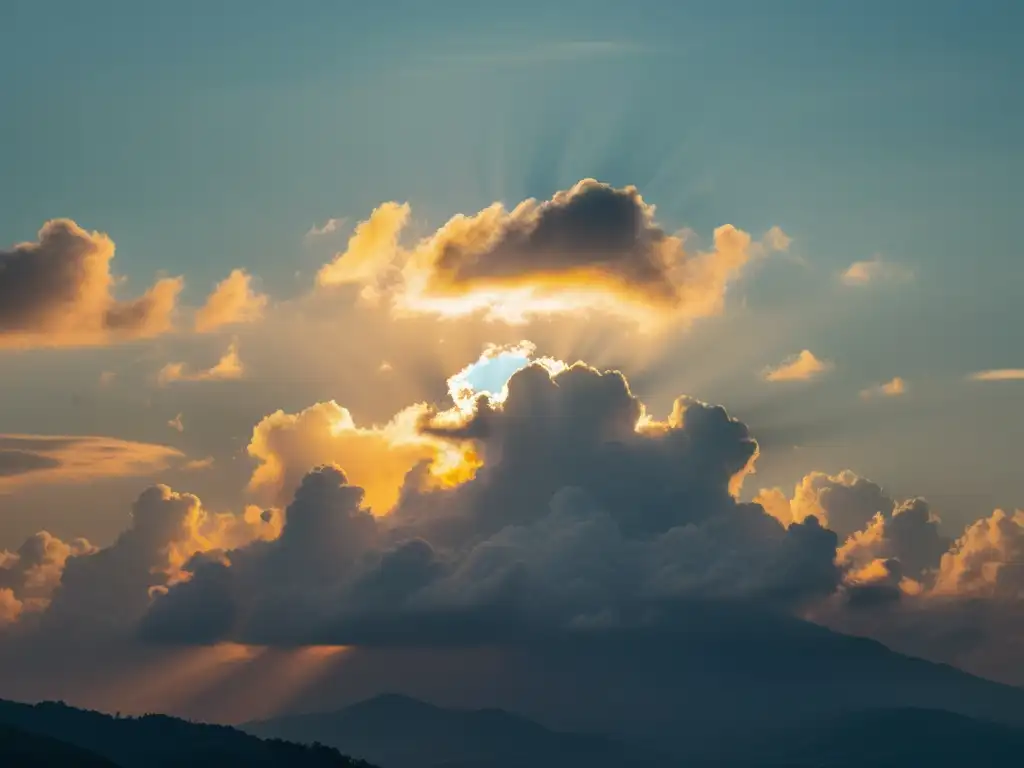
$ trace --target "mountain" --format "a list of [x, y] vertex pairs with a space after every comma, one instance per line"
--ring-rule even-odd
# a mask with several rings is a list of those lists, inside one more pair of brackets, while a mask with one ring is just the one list
[[833, 768], [904, 768], [908, 766], [926, 766], [930, 768], [961, 768], [966, 765], [981, 766], [1000, 766], [1017, 764], [1024, 753], [1024, 730], [968, 718], [944, 711], [916, 709], [880, 709], [848, 715], [831, 721], [811, 722], [799, 729], [778, 733], [768, 740], [746, 744], [717, 760], [690, 764], [691, 768], [806, 768], [828, 765]]
[[461, 710], [441, 708], [406, 696], [385, 694], [334, 712], [289, 716], [243, 725], [243, 729], [258, 736], [282, 738], [307, 743], [319, 741], [388, 768], [515, 768], [528, 765], [534, 768], [584, 766], [591, 768], [659, 768], [670, 763], [606, 738], [553, 731], [531, 721], [497, 709]]
[[532, 722], [500, 710], [461, 710], [445, 709], [399, 695], [383, 695], [336, 712], [290, 716], [243, 726], [252, 733], [304, 741], [318, 740], [372, 760], [385, 768], [590, 768], [601, 766], [644, 766], [648, 768], [813, 768], [826, 765], [835, 768], [903, 768], [921, 765], [930, 768], [961, 768], [965, 765], [991, 766], [1015, 764], [1024, 752], [1024, 729], [974, 719], [939, 710], [885, 708], [811, 720], [797, 728], [785, 728], [769, 733], [736, 731], [730, 743], [701, 758], [658, 757], [614, 740], [584, 735], [554, 732]]
[[50, 702], [33, 705], [0, 700], [0, 766], [60, 766], [64, 768], [176, 768], [214, 766], [228, 766], [242, 768], [371, 768], [369, 764], [345, 757], [332, 748], [319, 745], [306, 746], [277, 740], [263, 740], [230, 727], [194, 723], [159, 715], [149, 715], [137, 718], [121, 718]]
[[735, 741], [736, 733], [774, 732], [816, 720], [877, 709], [938, 709], [985, 721], [1024, 727], [1024, 690], [976, 677], [952, 667], [899, 654], [872, 640], [839, 634], [817, 625], [782, 616], [703, 605], [687, 612], [687, 625], [651, 633], [604, 633], [584, 641], [551, 639], [511, 652], [491, 667], [499, 670], [475, 688], [494, 695], [481, 703], [511, 711], [558, 731], [596, 733], [645, 744], [658, 751], [691, 757], [717, 753]]
[[16, 768], [117, 768], [116, 764], [91, 752], [49, 737], [5, 726], [0, 725], [0, 765]]
[[[305, 741], [319, 740], [389, 768], [432, 768], [443, 765], [503, 766], [508, 755], [599, 755], [592, 761], [552, 759], [551, 765], [598, 765], [604, 757], [625, 766], [627, 760], [657, 762], [653, 755], [669, 755], [690, 764], [713, 764], [723, 756], [768, 755], [768, 748], [794, 733], [804, 740], [815, 733], [841, 744], [842, 728], [853, 728], [872, 712], [902, 712], [895, 722], [915, 727], [914, 711], [930, 710], [961, 716], [978, 728], [1008, 726], [999, 738], [1016, 739], [1016, 727], [1024, 727], [1024, 690], [976, 677], [952, 667], [899, 654], [872, 640], [839, 634], [811, 623], [743, 607], [697, 605], [685, 611], [685, 623], [653, 632], [600, 632], [584, 638], [548, 637], [499, 651], [485, 665], [457, 667], [431, 691], [415, 685], [415, 669], [408, 669], [409, 688], [397, 677], [391, 689], [432, 698], [452, 689], [475, 692], [462, 698], [468, 709], [499, 707], [505, 712], [445, 710], [391, 696], [325, 714], [285, 717], [246, 726], [251, 732]], [[807, 749], [830, 749], [829, 743], [807, 744]]]

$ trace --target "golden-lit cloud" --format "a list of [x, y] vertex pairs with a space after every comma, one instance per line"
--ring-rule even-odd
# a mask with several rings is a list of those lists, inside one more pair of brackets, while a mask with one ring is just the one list
[[324, 287], [351, 284], [368, 284], [375, 280], [394, 262], [399, 250], [399, 237], [409, 218], [411, 208], [406, 204], [389, 202], [381, 205], [373, 211], [368, 219], [358, 224], [348, 243], [346, 250], [320, 269], [317, 275], [317, 284]]
[[54, 219], [43, 225], [36, 241], [17, 244], [9, 250], [0, 250], [0, 346], [14, 348], [92, 346], [155, 336], [171, 329], [178, 296], [183, 286], [181, 278], [161, 278], [136, 299], [117, 300], [115, 290], [121, 279], [113, 275], [110, 268], [115, 252], [114, 242], [104, 233], [86, 231], [70, 219]]
[[364, 490], [366, 503], [375, 514], [386, 514], [397, 503], [406, 475], [416, 466], [425, 462], [430, 466], [429, 479], [440, 485], [458, 482], [471, 475], [476, 468], [475, 457], [464, 449], [421, 433], [419, 426], [430, 411], [424, 404], [411, 406], [396, 414], [386, 425], [363, 427], [357, 426], [350, 412], [333, 401], [316, 404], [296, 414], [289, 414], [279, 411], [264, 418], [254, 429], [247, 452], [260, 462], [250, 480], [250, 489], [263, 495], [271, 503], [280, 503], [291, 497], [303, 477], [310, 468], [322, 464], [334, 464], [344, 467], [347, 476]]
[[225, 353], [214, 366], [208, 369], [190, 370], [185, 363], [178, 362], [166, 364], [157, 375], [157, 379], [160, 384], [167, 384], [177, 382], [194, 382], [231, 380], [240, 379], [244, 374], [245, 369], [238, 352], [237, 343], [233, 341]]
[[804, 381], [818, 378], [834, 369], [834, 364], [830, 361], [819, 359], [807, 348], [788, 358], [777, 366], [766, 368], [762, 373], [764, 380], [771, 382]]
[[146, 476], [167, 468], [185, 459], [181, 452], [168, 446], [127, 441], [107, 437], [85, 436], [50, 436], [8, 434], [0, 436], [0, 493], [25, 485], [90, 482], [102, 477]]
[[1024, 369], [991, 369], [972, 373], [968, 378], [974, 381], [1001, 381], [1024, 380]]
[[224, 326], [252, 322], [261, 318], [269, 300], [268, 296], [254, 290], [252, 276], [242, 269], [235, 269], [222, 281], [217, 285], [204, 304], [196, 313], [194, 322], [195, 330], [200, 333], [209, 332]]
[[0, 588], [0, 629], [7, 625], [12, 624], [18, 620], [22, 611], [23, 603], [15, 597], [13, 590], [5, 588]]
[[908, 392], [908, 386], [905, 380], [901, 377], [897, 376], [887, 382], [871, 387], [865, 389], [860, 392], [861, 397], [867, 399], [875, 397], [892, 397], [904, 395]]
[[688, 252], [682, 235], [669, 234], [656, 224], [653, 206], [644, 201], [635, 187], [614, 188], [589, 178], [545, 201], [526, 199], [510, 211], [498, 202], [473, 215], [458, 215], [407, 250], [399, 241], [409, 217], [409, 206], [386, 202], [356, 228], [347, 250], [321, 269], [316, 282], [321, 286], [360, 284], [364, 301], [387, 298], [395, 315], [479, 316], [512, 324], [523, 323], [535, 316], [596, 311], [652, 324], [671, 317], [676, 323], [721, 313], [726, 289], [754, 256], [789, 247], [789, 236], [774, 226], [761, 241], [754, 243], [749, 234], [727, 224], [716, 229], [711, 250]]
[[[65, 566], [68, 558], [92, 554], [98, 550], [83, 538], [65, 542], [46, 531], [41, 531], [27, 538], [15, 552], [0, 551], [0, 592], [7, 590], [12, 601], [11, 606], [17, 609], [9, 620], [13, 621], [25, 612], [34, 613], [45, 610], [53, 593], [60, 585]], [[0, 614], [0, 625], [4, 619]]]
[[895, 503], [883, 491], [881, 487], [849, 470], [844, 470], [834, 475], [816, 471], [806, 475], [795, 486], [792, 498], [788, 498], [782, 490], [777, 488], [761, 489], [753, 501], [762, 505], [767, 513], [786, 526], [804, 521], [809, 517], [816, 517], [821, 524], [834, 530], [844, 538], [860, 530], [880, 512], [889, 512]]
[[858, 261], [851, 264], [840, 276], [841, 281], [848, 286], [859, 287], [883, 281], [907, 281], [913, 276], [910, 270], [898, 264], [884, 261], [879, 256], [870, 260]]
[[1024, 598], [1024, 510], [1010, 513], [997, 509], [989, 517], [978, 520], [968, 526], [946, 554], [942, 557], [934, 589], [937, 594], [961, 594], [1019, 599]]
[[214, 466], [215, 461], [212, 455], [201, 459], [190, 460], [181, 465], [181, 469], [185, 471], [200, 471], [208, 469]]

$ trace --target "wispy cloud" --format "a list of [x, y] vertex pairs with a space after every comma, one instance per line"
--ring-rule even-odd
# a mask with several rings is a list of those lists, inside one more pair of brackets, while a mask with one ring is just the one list
[[312, 225], [309, 230], [305, 233], [304, 238], [308, 240], [336, 233], [346, 222], [346, 218], [329, 218], [322, 226]]
[[771, 382], [796, 381], [805, 381], [820, 377], [834, 368], [834, 364], [829, 361], [820, 359], [808, 349], [804, 349], [799, 353], [788, 358], [776, 366], [764, 369], [762, 375], [765, 380]]
[[870, 260], [858, 261], [850, 265], [840, 276], [841, 281], [848, 286], [860, 287], [884, 281], [892, 282], [909, 280], [913, 276], [911, 270], [902, 265], [891, 262], [884, 261], [879, 255]]
[[975, 381], [995, 381], [1024, 380], [1024, 369], [992, 369], [977, 372], [970, 374], [968, 378]]
[[862, 390], [860, 394], [862, 398], [885, 397], [892, 397], [904, 395], [908, 392], [908, 386], [905, 380], [901, 377], [897, 376], [887, 382]]
[[177, 362], [166, 364], [157, 375], [158, 383], [165, 384], [182, 381], [188, 382], [228, 380], [241, 378], [244, 373], [244, 367], [238, 353], [236, 342], [232, 342], [228, 349], [215, 365], [208, 369], [203, 369], [196, 371], [189, 370], [185, 363]]

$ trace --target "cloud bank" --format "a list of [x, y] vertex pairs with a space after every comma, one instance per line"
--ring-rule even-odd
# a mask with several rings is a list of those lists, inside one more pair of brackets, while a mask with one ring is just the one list
[[[194, 495], [155, 485], [138, 497], [130, 526], [112, 546], [97, 550], [83, 541], [64, 543], [43, 532], [0, 561], [0, 604], [7, 631], [18, 633], [123, 633], [150, 644], [338, 645], [423, 647], [510, 644], [615, 631], [656, 632], [685, 622], [692, 606], [714, 604], [733, 611], [764, 610], [808, 617], [842, 630], [881, 637], [900, 649], [972, 667], [981, 649], [997, 649], [1007, 622], [1019, 620], [1024, 551], [1024, 513], [994, 512], [955, 535], [948, 535], [925, 499], [893, 499], [877, 484], [850, 471], [807, 474], [791, 492], [763, 488], [751, 503], [740, 501], [741, 487], [756, 466], [759, 448], [746, 426], [718, 406], [680, 396], [664, 420], [649, 413], [621, 373], [539, 358], [529, 344], [492, 348], [449, 380], [448, 403], [412, 405], [385, 425], [359, 427], [344, 407], [328, 401], [295, 414], [273, 413], [255, 427], [248, 451], [258, 462], [249, 487], [260, 502], [237, 514], [211, 514]], [[955, 628], [979, 625], [983, 628], [967, 644]]]
[[99, 478], [151, 475], [185, 459], [185, 455], [172, 447], [94, 436], [55, 436], [0, 434], [0, 494], [28, 485], [59, 483], [91, 482]]

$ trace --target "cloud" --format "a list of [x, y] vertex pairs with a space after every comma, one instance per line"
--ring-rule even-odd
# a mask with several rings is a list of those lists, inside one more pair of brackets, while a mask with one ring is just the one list
[[209, 469], [214, 465], [215, 461], [211, 455], [207, 457], [188, 461], [181, 465], [181, 469], [187, 471], [199, 471]]
[[41, 629], [51, 632], [86, 632], [133, 631], [132, 626], [147, 609], [153, 597], [189, 575], [182, 569], [195, 554], [236, 547], [279, 535], [280, 527], [264, 520], [258, 509], [250, 508], [242, 515], [212, 513], [204, 508], [197, 496], [176, 492], [164, 485], [156, 485], [144, 491], [132, 505], [130, 525], [109, 547], [82, 552], [66, 560], [58, 586], [52, 593], [49, 604], [40, 618]]
[[817, 378], [833, 370], [834, 366], [832, 362], [817, 358], [810, 350], [805, 349], [797, 354], [788, 358], [777, 366], [765, 368], [762, 375], [765, 380], [771, 382], [794, 381], [804, 381]]
[[[16, 552], [0, 551], [0, 592], [5, 591], [9, 592], [9, 606], [17, 605], [17, 611], [8, 619], [9, 624], [26, 612], [40, 612], [48, 606], [51, 596], [60, 583], [66, 562], [71, 557], [95, 553], [97, 549], [84, 539], [65, 542], [45, 531], [41, 531], [28, 538]], [[2, 611], [0, 607], [0, 625], [3, 624]]]
[[[689, 600], [758, 601], [784, 611], [833, 592], [841, 577], [834, 561], [837, 538], [814, 519], [785, 527], [756, 505], [737, 502], [733, 479], [745, 473], [758, 452], [745, 427], [719, 407], [680, 397], [666, 421], [651, 419], [620, 373], [598, 371], [581, 364], [550, 370], [538, 362], [514, 372], [500, 397], [479, 396], [471, 410], [442, 411], [414, 420], [424, 436], [472, 448], [484, 463], [473, 476], [451, 486], [422, 484], [423, 462], [409, 472], [394, 510], [385, 517], [371, 515], [363, 490], [340, 468], [326, 465], [304, 474], [285, 513], [281, 537], [195, 561], [186, 568], [192, 576], [156, 598], [142, 626], [147, 637], [166, 642], [215, 642], [227, 639], [266, 644], [453, 644], [516, 641], [539, 634], [589, 632], [668, 620]], [[298, 418], [332, 421], [342, 416], [337, 405]], [[297, 446], [308, 446], [307, 429], [294, 429], [295, 416], [285, 419]]]
[[411, 213], [407, 204], [385, 203], [356, 228], [347, 250], [321, 269], [317, 281], [320, 286], [361, 285], [363, 299], [387, 298], [398, 315], [423, 314], [456, 317], [479, 314], [509, 323], [521, 323], [533, 316], [595, 310], [649, 321], [669, 315], [677, 321], [718, 314], [722, 310], [725, 290], [755, 255], [788, 247], [789, 239], [779, 228], [771, 229], [763, 242], [753, 243], [750, 235], [728, 224], [715, 230], [713, 248], [706, 252], [687, 253], [682, 237], [668, 233], [655, 223], [654, 207], [644, 201], [635, 187], [618, 188], [587, 178], [546, 201], [525, 200], [510, 211], [498, 202], [474, 215], [458, 215], [407, 251], [400, 246], [400, 236]]
[[327, 287], [349, 284], [364, 284], [376, 280], [395, 259], [399, 249], [399, 237], [409, 218], [411, 208], [406, 204], [387, 202], [375, 209], [367, 220], [359, 223], [349, 241], [345, 252], [337, 254], [334, 259], [319, 270], [316, 280], [319, 286]]
[[178, 296], [183, 286], [181, 278], [162, 278], [136, 299], [116, 300], [113, 289], [121, 281], [109, 271], [115, 250], [114, 242], [105, 234], [86, 231], [70, 219], [54, 219], [43, 225], [36, 241], [17, 244], [9, 250], [0, 250], [0, 347], [58, 347], [104, 345], [132, 339], [152, 337], [170, 330]]
[[854, 262], [841, 274], [840, 278], [843, 283], [849, 286], [860, 287], [883, 281], [907, 281], [913, 276], [909, 269], [897, 264], [883, 261], [879, 256], [874, 259]]
[[[1020, 606], [1024, 513], [994, 512], [952, 538], [924, 499], [895, 500], [877, 484], [850, 471], [807, 474], [788, 495], [779, 489], [763, 489], [751, 504], [740, 500], [741, 485], [754, 468], [760, 449], [747, 427], [720, 407], [681, 395], [664, 419], [651, 415], [620, 372], [539, 357], [533, 344], [487, 346], [479, 358], [449, 377], [446, 402], [409, 406], [384, 425], [358, 426], [349, 411], [331, 401], [291, 414], [275, 412], [255, 426], [248, 450], [258, 463], [249, 488], [261, 503], [238, 514], [213, 514], [196, 496], [155, 485], [137, 499], [127, 531], [103, 550], [39, 533], [16, 551], [0, 553], [0, 619], [8, 631], [28, 637], [141, 637], [150, 643], [201, 644], [416, 646], [508, 645], [622, 630], [657, 634], [689, 620], [696, 606], [717, 606], [730, 615], [796, 614], [844, 631], [882, 638], [903, 650], [984, 670], [983, 650], [1013, 651], [998, 639], [1024, 619]], [[21, 453], [5, 460], [14, 476], [49, 471], [56, 451], [72, 445], [22, 437], [0, 448]], [[970, 643], [955, 634], [974, 628]]]
[[900, 574], [921, 581], [930, 570], [934, 569], [949, 548], [951, 540], [941, 534], [939, 518], [933, 514], [928, 503], [918, 497], [897, 505], [889, 511], [879, 511], [864, 528], [853, 533], [840, 548], [837, 555], [840, 561], [851, 566], [864, 569], [879, 561], [897, 560], [900, 565]]
[[969, 378], [975, 381], [997, 381], [1024, 380], [1024, 369], [993, 369], [972, 373]]
[[252, 285], [253, 277], [242, 269], [234, 269], [229, 276], [219, 283], [196, 314], [194, 322], [195, 330], [200, 333], [206, 333], [228, 325], [253, 322], [261, 318], [269, 300], [267, 295], [256, 292]]
[[865, 399], [876, 397], [891, 397], [900, 396], [906, 394], [908, 390], [908, 386], [906, 382], [903, 378], [897, 376], [887, 382], [865, 389], [861, 391], [860, 396]]
[[848, 470], [844, 470], [835, 475], [819, 472], [810, 472], [796, 484], [792, 499], [787, 499], [785, 493], [778, 489], [762, 489], [754, 500], [763, 505], [766, 511], [784, 525], [800, 522], [811, 516], [817, 518], [820, 523], [839, 534], [841, 540], [862, 529], [880, 513], [886, 514], [894, 508], [894, 502], [879, 485]]
[[387, 424], [359, 427], [348, 410], [333, 401], [316, 404], [296, 414], [278, 411], [262, 419], [254, 428], [247, 450], [259, 462], [248, 487], [268, 503], [282, 504], [287, 502], [311, 467], [327, 464], [344, 465], [348, 475], [363, 488], [370, 508], [377, 514], [388, 513], [397, 503], [407, 474], [416, 467], [426, 463], [425, 478], [430, 482], [442, 484], [458, 481], [476, 468], [474, 457], [465, 450], [420, 432], [419, 424], [430, 411], [425, 405], [414, 405], [398, 413]]
[[105, 477], [140, 476], [153, 474], [185, 458], [181, 452], [168, 446], [134, 442], [99, 436], [51, 436], [4, 434], [0, 436], [0, 494], [27, 485], [88, 482]]
[[1019, 599], [1024, 592], [1024, 512], [1020, 511], [1010, 514], [998, 509], [989, 516], [969, 525], [947, 553], [942, 556], [935, 588], [939, 594], [965, 594]]
[[305, 233], [304, 238], [309, 240], [333, 234], [340, 230], [346, 222], [347, 218], [337, 218], [333, 217], [328, 219], [322, 226], [312, 225], [309, 230]]
[[167, 384], [177, 382], [219, 381], [240, 379], [244, 374], [245, 369], [238, 353], [237, 342], [233, 341], [225, 353], [213, 367], [190, 372], [185, 363], [178, 362], [166, 364], [157, 375], [157, 379], [160, 384]]

